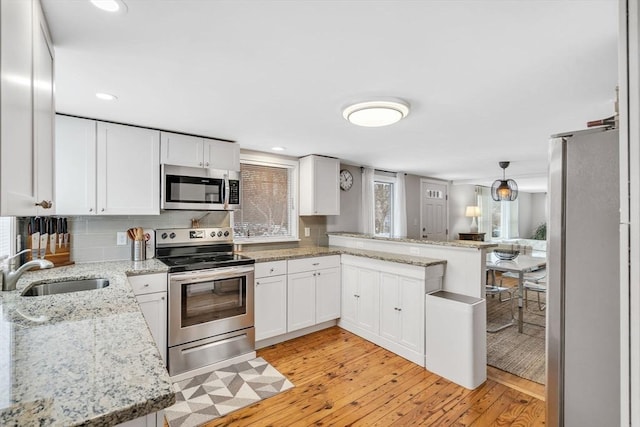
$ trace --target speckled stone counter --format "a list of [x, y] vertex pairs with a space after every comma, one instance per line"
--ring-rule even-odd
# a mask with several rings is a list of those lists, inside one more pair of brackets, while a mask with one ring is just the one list
[[389, 237], [383, 237], [361, 233], [339, 232], [334, 232], [330, 233], [326, 233], [330, 236], [334, 236], [351, 237], [355, 238], [377, 240], [408, 243], [415, 244], [430, 245], [469, 248], [487, 248], [496, 247], [497, 243], [462, 240], [442, 241], [437, 241], [405, 238]]
[[302, 258], [314, 256], [321, 256], [347, 254], [385, 261], [407, 264], [425, 267], [440, 264], [446, 264], [446, 260], [437, 259], [375, 251], [334, 246], [328, 247], [307, 247], [245, 252], [242, 254], [253, 258], [258, 262], [264, 262]]
[[[0, 425], [14, 426], [37, 425], [43, 426], [112, 425], [158, 411], [174, 403], [175, 397], [170, 379], [126, 277], [130, 275], [167, 271], [167, 267], [159, 261], [149, 260], [141, 262], [115, 262], [93, 263], [28, 272], [18, 282], [16, 291], [0, 292]], [[30, 283], [37, 282], [99, 277], [109, 279], [109, 286], [103, 289], [34, 297], [23, 297], [19, 294]]]

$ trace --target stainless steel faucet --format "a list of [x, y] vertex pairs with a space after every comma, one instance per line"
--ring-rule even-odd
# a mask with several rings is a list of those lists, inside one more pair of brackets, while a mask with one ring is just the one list
[[54, 267], [53, 263], [44, 259], [38, 259], [27, 262], [14, 271], [12, 261], [21, 255], [31, 251], [28, 249], [22, 251], [7, 259], [1, 270], [1, 274], [0, 278], [2, 283], [2, 291], [12, 291], [16, 289], [17, 282], [24, 272], [36, 268], [44, 269]]

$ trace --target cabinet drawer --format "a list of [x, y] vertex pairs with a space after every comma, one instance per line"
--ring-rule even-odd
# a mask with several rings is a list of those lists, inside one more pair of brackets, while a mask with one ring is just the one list
[[327, 256], [313, 257], [289, 260], [287, 266], [289, 274], [294, 273], [309, 271], [340, 266], [340, 255]]
[[283, 260], [282, 261], [278, 261], [259, 263], [255, 263], [255, 278], [258, 278], [274, 276], [287, 274], [287, 261]]
[[128, 280], [132, 287], [135, 295], [139, 295], [157, 292], [167, 292], [167, 273], [155, 273], [153, 274], [148, 274], [128, 276]]

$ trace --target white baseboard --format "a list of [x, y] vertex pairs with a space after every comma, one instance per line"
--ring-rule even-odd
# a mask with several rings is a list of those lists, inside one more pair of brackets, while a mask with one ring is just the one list
[[337, 320], [332, 320], [315, 325], [288, 333], [268, 338], [258, 341], [256, 341], [255, 345], [256, 349], [260, 349], [292, 339], [296, 338], [331, 327], [337, 325]]

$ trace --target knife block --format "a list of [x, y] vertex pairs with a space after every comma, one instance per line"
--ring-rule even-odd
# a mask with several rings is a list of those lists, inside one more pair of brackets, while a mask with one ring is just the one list
[[[51, 261], [55, 267], [70, 265], [75, 264], [70, 258], [70, 252], [72, 235], [69, 233], [69, 237], [66, 247], [63, 243], [61, 247], [57, 247], [57, 241], [56, 244], [55, 253], [52, 252], [48, 241], [46, 252], [45, 255], [45, 259]], [[31, 250], [31, 239], [29, 235], [26, 239], [26, 248]], [[32, 260], [32, 252], [28, 252], [26, 258], [27, 261]]]

